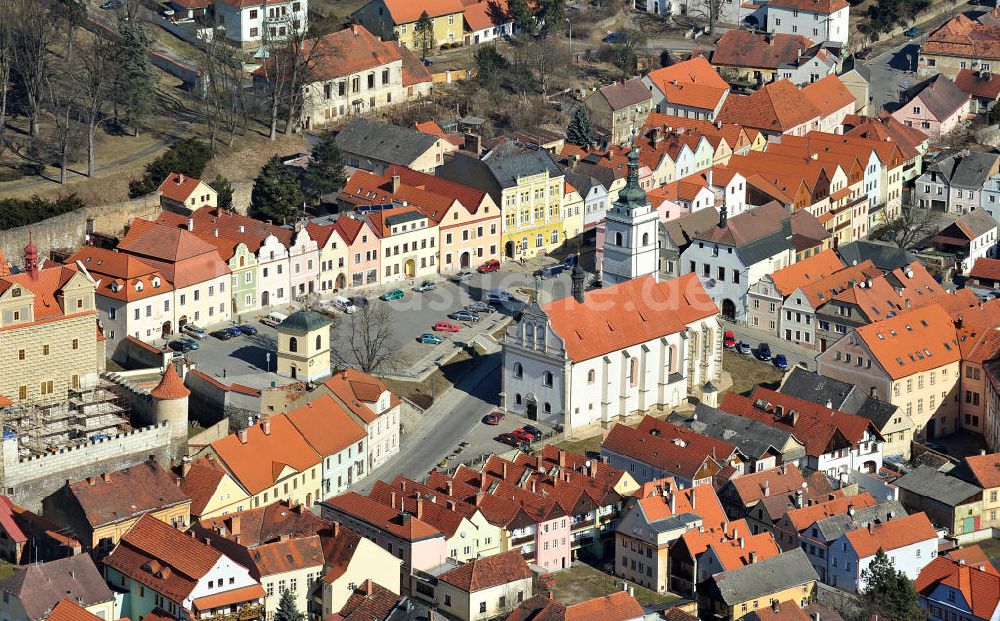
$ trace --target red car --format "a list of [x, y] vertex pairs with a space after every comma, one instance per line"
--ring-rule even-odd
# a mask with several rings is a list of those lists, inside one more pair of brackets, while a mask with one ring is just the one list
[[735, 348], [736, 344], [736, 340], [733, 331], [727, 330], [724, 334], [723, 343], [724, 347], [730, 349]]
[[461, 327], [450, 322], [446, 322], [442, 321], [434, 324], [433, 328], [435, 331], [452, 332], [459, 332], [461, 329]]
[[503, 433], [497, 436], [495, 440], [501, 443], [506, 444], [513, 447], [519, 447], [522, 441], [517, 437], [510, 433]]
[[522, 428], [514, 430], [511, 434], [512, 435], [520, 440], [526, 441], [530, 441], [534, 439], [534, 435]]
[[493, 272], [499, 271], [500, 267], [500, 261], [493, 259], [495, 260], [489, 260], [484, 263], [478, 267], [477, 271], [480, 273], [484, 273]]
[[493, 426], [498, 425], [504, 418], [504, 414], [498, 411], [494, 411], [483, 418], [483, 423]]

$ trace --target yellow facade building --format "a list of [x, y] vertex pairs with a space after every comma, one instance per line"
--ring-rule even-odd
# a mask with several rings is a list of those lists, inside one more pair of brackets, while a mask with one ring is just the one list
[[463, 3], [459, 0], [434, 0], [423, 2], [413, 2], [405, 0], [373, 0], [351, 15], [356, 22], [364, 26], [371, 32], [385, 39], [396, 39], [403, 45], [414, 50], [420, 50], [421, 46], [417, 37], [417, 23], [425, 11], [433, 26], [434, 46], [438, 46], [463, 42]]
[[277, 327], [277, 373], [282, 376], [305, 381], [316, 381], [331, 375], [330, 360], [330, 321], [316, 312], [305, 310], [294, 312]]
[[699, 618], [732, 621], [746, 618], [755, 611], [770, 608], [775, 604], [791, 601], [804, 607], [812, 602], [819, 577], [805, 553], [799, 548], [736, 569], [717, 574], [707, 581], [704, 588], [699, 585], [698, 598]]

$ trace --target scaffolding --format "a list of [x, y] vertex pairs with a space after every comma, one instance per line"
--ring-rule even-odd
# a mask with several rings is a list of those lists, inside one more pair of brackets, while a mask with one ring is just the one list
[[3, 440], [16, 439], [19, 458], [49, 454], [69, 446], [105, 439], [120, 433], [126, 433], [132, 430], [127, 402], [119, 398], [112, 389], [114, 384], [103, 378], [98, 378], [89, 385], [70, 388], [65, 398], [17, 403], [2, 410]]

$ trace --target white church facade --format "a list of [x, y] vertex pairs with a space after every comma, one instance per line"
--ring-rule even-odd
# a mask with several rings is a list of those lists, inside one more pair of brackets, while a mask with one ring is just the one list
[[601, 264], [602, 280], [604, 287], [657, 272], [659, 263], [659, 216], [648, 201], [645, 192], [639, 185], [638, 176], [640, 147], [633, 146], [628, 155], [628, 172], [626, 185], [619, 193], [617, 200], [606, 213]]

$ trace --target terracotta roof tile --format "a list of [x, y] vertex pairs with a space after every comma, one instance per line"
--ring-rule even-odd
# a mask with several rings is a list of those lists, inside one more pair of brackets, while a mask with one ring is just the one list
[[586, 292], [583, 305], [570, 296], [547, 304], [543, 309], [557, 334], [563, 339], [568, 356], [578, 362], [655, 338], [684, 330], [687, 324], [716, 314], [718, 309], [706, 292], [695, 273], [658, 283], [652, 276], [635, 279], [613, 286]]
[[802, 93], [820, 112], [824, 116], [829, 116], [849, 106], [852, 108], [848, 111], [853, 111], [853, 107], [856, 101], [854, 97], [836, 74], [831, 74], [807, 85], [802, 88]]
[[441, 532], [415, 516], [403, 513], [369, 498], [353, 492], [349, 492], [328, 499], [323, 503], [336, 510], [341, 511], [373, 526], [391, 533], [408, 541], [414, 541], [436, 537], [444, 537]]
[[988, 619], [994, 617], [1000, 602], [1000, 577], [990, 572], [942, 556], [938, 556], [926, 566], [921, 571], [914, 584], [916, 591], [923, 597], [930, 596], [940, 584], [960, 592], [975, 618]]
[[955, 79], [955, 85], [963, 91], [975, 97], [994, 100], [1000, 97], [1000, 76], [991, 73], [985, 78], [982, 73], [967, 69], [961, 69]]
[[149, 394], [154, 397], [161, 400], [173, 400], [187, 398], [191, 393], [185, 386], [182, 380], [176, 371], [175, 365], [169, 364], [163, 374], [159, 383]]
[[844, 267], [843, 263], [838, 256], [832, 249], [828, 249], [773, 273], [772, 278], [776, 287], [783, 296], [788, 296], [797, 289], [822, 279]]
[[135, 466], [74, 482], [68, 483], [69, 492], [79, 505], [90, 525], [94, 528], [131, 519], [148, 512], [187, 503], [189, 499], [179, 486], [175, 475], [163, 469], [158, 463], [147, 461]]
[[929, 540], [937, 541], [937, 533], [925, 513], [921, 512], [897, 518], [881, 524], [869, 524], [868, 528], [859, 528], [848, 532], [844, 535], [850, 543], [860, 558], [872, 556], [879, 550], [891, 551], [912, 544]]
[[617, 591], [609, 595], [588, 600], [565, 607], [564, 621], [622, 621], [644, 617], [643, 608], [633, 596], [624, 591]]
[[870, 493], [865, 492], [852, 496], [843, 496], [808, 506], [791, 510], [786, 514], [793, 527], [800, 532], [822, 519], [829, 517], [847, 513], [851, 508], [858, 509], [872, 506], [877, 503]]
[[800, 489], [805, 480], [796, 465], [793, 464], [747, 474], [730, 481], [739, 494], [741, 501], [748, 505], [771, 495], [782, 494]]
[[765, 131], [782, 133], [820, 118], [822, 113], [799, 88], [785, 78], [766, 85], [748, 96], [732, 95], [727, 98], [718, 116], [718, 120], [725, 123], [738, 123]]
[[157, 269], [177, 288], [183, 288], [231, 273], [228, 266], [222, 261], [215, 246], [189, 231], [140, 219], [134, 219], [127, 234], [118, 244], [118, 249], [141, 258], [144, 262]]
[[985, 489], [991, 489], [1000, 488], [1000, 453], [993, 453], [985, 455], [977, 455], [966, 457], [965, 461], [979, 485]]
[[192, 601], [193, 608], [198, 611], [209, 611], [215, 608], [222, 608], [228, 606], [264, 598], [266, 593], [263, 587], [259, 583], [247, 586], [197, 598]]
[[648, 464], [689, 480], [696, 479], [700, 469], [710, 460], [721, 466], [737, 451], [736, 447], [726, 442], [698, 434], [686, 428], [646, 415], [636, 428], [619, 423], [614, 425], [602, 442], [601, 448]]
[[47, 617], [47, 621], [101, 621], [101, 618], [85, 609], [74, 601], [63, 597]]
[[462, 13], [463, 5], [460, 0], [427, 0], [417, 3], [406, 0], [383, 0], [395, 25], [399, 25], [416, 22], [424, 11], [428, 12], [429, 17], [434, 18], [456, 13]]
[[728, 520], [724, 510], [712, 485], [700, 485], [680, 489], [672, 478], [653, 480], [644, 484], [634, 493], [646, 519], [649, 523], [685, 513], [691, 513], [702, 517], [702, 521], [706, 528], [710, 526], [720, 526]]
[[182, 203], [186, 202], [191, 195], [201, 183], [200, 179], [187, 176], [181, 173], [171, 172], [159, 187], [161, 194], [165, 197], [171, 200]]
[[991, 60], [1000, 59], [1000, 27], [978, 23], [963, 14], [959, 14], [929, 34], [920, 47], [920, 54], [953, 56]]
[[246, 428], [246, 444], [241, 442], [237, 433], [211, 443], [212, 448], [235, 479], [251, 494], [258, 494], [276, 483], [283, 469], [287, 466], [300, 473], [312, 468], [321, 462], [321, 457], [285, 415], [278, 415]]
[[803, 36], [795, 34], [757, 32], [741, 29], [734, 29], [726, 32], [718, 41], [711, 59], [713, 65], [719, 65], [736, 67], [777, 69], [781, 65], [797, 61], [801, 54], [814, 44], [811, 40]]
[[668, 102], [680, 105], [714, 110], [722, 99], [726, 97], [730, 86], [715, 70], [705, 58], [701, 56], [650, 72], [647, 77], [665, 96]]
[[463, 565], [440, 575], [438, 579], [470, 593], [526, 579], [530, 579], [533, 575], [523, 557], [518, 550], [511, 550], [503, 553], [471, 560]]
[[1000, 259], [996, 259], [980, 257], [975, 262], [969, 276], [972, 278], [977, 278], [987, 280], [1000, 281]]
[[367, 431], [360, 425], [329, 395], [324, 394], [305, 405], [287, 414], [288, 419], [314, 449], [322, 456], [330, 456], [335, 455], [367, 437]]
[[344, 605], [337, 614], [338, 621], [379, 621], [387, 619], [400, 600], [400, 596], [369, 579], [364, 582], [353, 591]]
[[960, 352], [954, 326], [948, 313], [938, 304], [931, 304], [924, 307], [910, 310], [856, 329], [857, 333], [884, 369], [893, 379], [897, 379], [952, 363], [960, 359]]
[[622, 82], [616, 82], [602, 87], [598, 90], [608, 103], [612, 110], [615, 111], [633, 106], [651, 99], [649, 90], [640, 78], [633, 78]]

